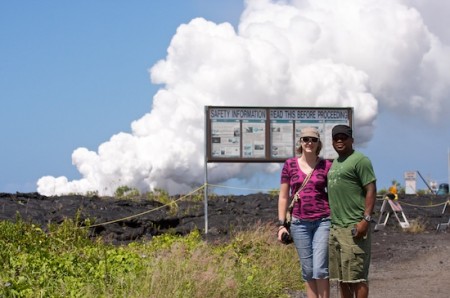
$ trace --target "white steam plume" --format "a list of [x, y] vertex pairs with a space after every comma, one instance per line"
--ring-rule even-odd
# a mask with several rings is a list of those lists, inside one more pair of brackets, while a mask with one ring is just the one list
[[[371, 140], [378, 108], [395, 110], [430, 119], [438, 119], [450, 110], [444, 99], [450, 94], [450, 49], [429, 31], [418, 11], [405, 5], [405, 1], [336, 1], [332, 0], [290, 1], [248, 0], [237, 31], [228, 23], [218, 24], [199, 18], [179, 27], [169, 46], [167, 57], [151, 68], [151, 82], [165, 86], [154, 95], [152, 111], [133, 122], [131, 134], [119, 133], [100, 146], [97, 153], [80, 147], [72, 153], [72, 161], [82, 175], [83, 179], [71, 181], [64, 177], [42, 177], [38, 182], [38, 192], [45, 195], [97, 191], [101, 194], [112, 194], [118, 186], [127, 185], [144, 191], [161, 188], [173, 193], [184, 192], [202, 184], [204, 169], [204, 105], [266, 106], [354, 106], [356, 138], [361, 145]], [[278, 170], [278, 165], [220, 164], [219, 168], [212, 168], [209, 172], [210, 183], [220, 183], [232, 178], [245, 179], [261, 171], [269, 172]]]

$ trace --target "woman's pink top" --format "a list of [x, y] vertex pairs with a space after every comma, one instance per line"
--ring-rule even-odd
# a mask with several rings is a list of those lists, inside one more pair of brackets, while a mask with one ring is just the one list
[[[331, 166], [332, 162], [328, 160], [321, 159], [316, 166], [312, 175], [300, 193], [299, 200], [294, 206], [293, 216], [305, 220], [315, 220], [330, 216], [330, 210], [328, 201], [328, 197], [326, 189], [327, 185], [327, 174]], [[281, 175], [281, 183], [289, 183], [290, 188], [291, 199], [301, 186], [307, 175], [300, 168], [298, 162], [298, 157], [294, 157], [285, 161]]]

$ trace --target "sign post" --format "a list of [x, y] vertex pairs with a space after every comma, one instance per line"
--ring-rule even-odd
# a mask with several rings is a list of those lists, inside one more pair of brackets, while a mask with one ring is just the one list
[[416, 194], [416, 186], [417, 172], [415, 171], [409, 171], [404, 173], [405, 185], [405, 194]]

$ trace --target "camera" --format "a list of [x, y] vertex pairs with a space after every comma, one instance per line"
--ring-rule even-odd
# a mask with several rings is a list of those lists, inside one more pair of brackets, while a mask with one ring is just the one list
[[283, 244], [289, 244], [293, 242], [293, 240], [290, 234], [286, 232], [283, 232], [281, 236], [281, 240]]

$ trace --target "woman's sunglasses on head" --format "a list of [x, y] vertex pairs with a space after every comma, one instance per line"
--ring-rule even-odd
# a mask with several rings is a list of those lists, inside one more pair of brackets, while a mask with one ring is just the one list
[[314, 143], [318, 142], [318, 138], [314, 137], [302, 137], [301, 140], [302, 141], [305, 143], [311, 142]]

